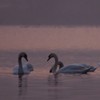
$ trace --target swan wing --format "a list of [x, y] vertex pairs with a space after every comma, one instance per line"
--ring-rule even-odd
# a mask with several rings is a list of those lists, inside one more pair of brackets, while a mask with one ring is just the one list
[[89, 72], [94, 72], [96, 69], [96, 67], [86, 64], [78, 64], [78, 65], [86, 68], [90, 68]]
[[81, 69], [79, 70], [86, 69], [90, 69], [89, 72], [94, 72], [96, 69], [96, 67], [86, 64], [71, 64], [66, 67], [69, 67], [69, 69], [75, 69], [73, 68], [77, 69]]
[[32, 65], [33, 64], [27, 63], [23, 66], [27, 68], [26, 69], [30, 71], [34, 71], [34, 69]]
[[17, 64], [13, 69], [13, 74], [17, 75], [18, 74], [18, 70], [19, 66]]

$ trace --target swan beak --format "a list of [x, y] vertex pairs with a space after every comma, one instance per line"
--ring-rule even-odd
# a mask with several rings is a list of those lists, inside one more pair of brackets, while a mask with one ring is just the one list
[[49, 58], [46, 60], [49, 61], [51, 59]]
[[52, 73], [52, 69], [51, 68], [49, 72]]
[[28, 60], [28, 58], [24, 58], [26, 59], [27, 62]]

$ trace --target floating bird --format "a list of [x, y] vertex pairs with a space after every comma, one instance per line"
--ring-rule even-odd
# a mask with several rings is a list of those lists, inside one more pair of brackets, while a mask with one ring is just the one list
[[[17, 75], [21, 75], [28, 74], [32, 71], [33, 71], [33, 67], [29, 62], [28, 64], [28, 60], [27, 55], [25, 52], [21, 52], [20, 54], [19, 52], [18, 61], [18, 65], [15, 66], [13, 70], [13, 74]], [[22, 64], [22, 58], [24, 58], [27, 62], [26, 64]]]

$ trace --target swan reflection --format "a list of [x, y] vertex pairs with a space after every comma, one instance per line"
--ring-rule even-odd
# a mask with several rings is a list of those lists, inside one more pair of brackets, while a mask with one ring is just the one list
[[59, 82], [58, 81], [58, 76], [56, 75], [49, 75], [48, 80], [48, 85], [53, 86], [57, 86]]
[[27, 81], [27, 75], [19, 75], [18, 78], [18, 82], [19, 94], [18, 92], [19, 96], [24, 95], [26, 95], [27, 91], [27, 87], [28, 87], [27, 83], [28, 79]]
[[59, 100], [59, 96], [60, 90], [59, 85], [59, 81], [58, 77], [59, 79], [58, 75], [49, 75], [48, 80], [48, 99], [52, 100], [50, 99], [55, 100]]

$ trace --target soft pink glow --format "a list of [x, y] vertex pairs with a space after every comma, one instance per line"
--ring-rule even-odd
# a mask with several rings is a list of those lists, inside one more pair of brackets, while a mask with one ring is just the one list
[[0, 50], [5, 50], [16, 49], [14, 50], [23, 49], [27, 49], [31, 50], [44, 49], [48, 50], [57, 49], [90, 49], [100, 49], [100, 28], [90, 27], [92, 28], [80, 27], [71, 28], [61, 27], [31, 27], [27, 28], [17, 27], [5, 27], [1, 26], [0, 29]]

